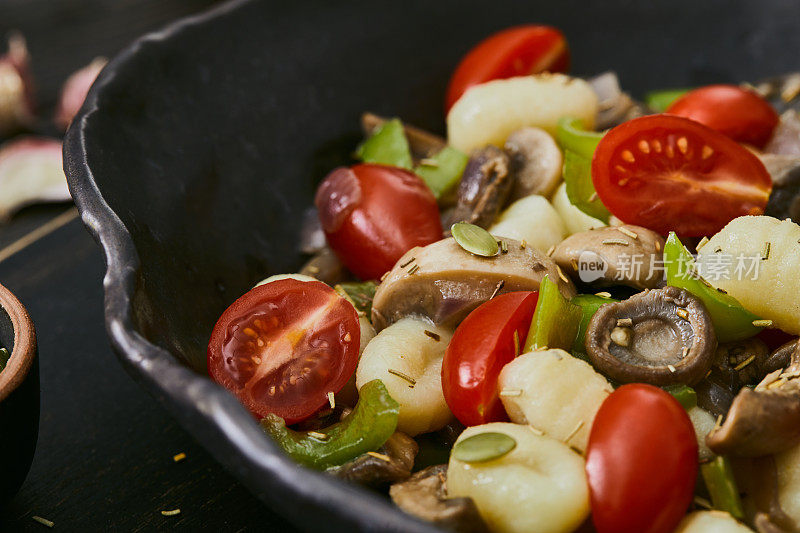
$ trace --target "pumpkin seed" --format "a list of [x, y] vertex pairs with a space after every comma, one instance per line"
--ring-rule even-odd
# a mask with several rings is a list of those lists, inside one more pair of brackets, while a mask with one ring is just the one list
[[483, 257], [492, 257], [497, 255], [500, 251], [500, 247], [496, 239], [486, 230], [478, 226], [464, 222], [459, 222], [452, 225], [451, 232], [454, 239], [464, 250], [475, 255]]
[[457, 443], [454, 447], [452, 453], [454, 458], [461, 461], [469, 463], [490, 461], [501, 457], [513, 450], [516, 446], [516, 441], [510, 436], [504, 433], [492, 432], [487, 432], [471, 436]]

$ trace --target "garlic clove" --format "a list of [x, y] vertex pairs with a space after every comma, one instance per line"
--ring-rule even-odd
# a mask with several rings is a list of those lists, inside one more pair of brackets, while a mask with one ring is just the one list
[[34, 119], [33, 85], [29, 66], [30, 58], [25, 41], [21, 34], [15, 33], [8, 38], [8, 50], [5, 54], [0, 56], [0, 136], [13, 133], [23, 127], [30, 126]]
[[62, 164], [62, 143], [56, 139], [29, 136], [16, 139], [0, 146], [0, 220], [7, 220], [22, 207], [37, 203], [71, 201]]
[[89, 64], [70, 75], [62, 87], [54, 120], [57, 125], [65, 130], [69, 127], [70, 123], [81, 107], [91, 86], [100, 72], [107, 63], [107, 59], [102, 57], [97, 57]]

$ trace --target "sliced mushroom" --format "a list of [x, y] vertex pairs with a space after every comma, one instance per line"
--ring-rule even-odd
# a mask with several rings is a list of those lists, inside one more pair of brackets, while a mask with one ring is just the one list
[[484, 148], [474, 151], [470, 156], [457, 191], [457, 205], [445, 214], [445, 227], [449, 228], [452, 223], [463, 221], [487, 228], [491, 225], [506, 202], [514, 183], [514, 177], [511, 171], [509, 158], [507, 154], [497, 147], [489, 145]]
[[396, 431], [378, 451], [378, 455], [364, 454], [342, 465], [328, 469], [327, 472], [337, 477], [369, 487], [380, 488], [409, 478], [418, 449], [417, 441], [402, 433]]
[[550, 258], [527, 245], [523, 248], [520, 242], [503, 238], [507, 252], [489, 258], [472, 255], [457, 244], [453, 238], [448, 238], [424, 247], [416, 247], [406, 253], [384, 279], [377, 289], [373, 302], [372, 320], [377, 332], [407, 315], [425, 315], [438, 325], [453, 327], [465, 318], [467, 314], [494, 295], [514, 291], [536, 291], [545, 275], [558, 284], [564, 297], [574, 297], [575, 289], [567, 277], [560, 273], [556, 265]]
[[712, 431], [706, 438], [709, 448], [717, 454], [741, 457], [755, 457], [777, 453], [784, 451], [800, 443], [800, 362], [800, 347], [796, 347], [791, 357], [791, 364], [782, 371], [778, 370], [767, 375], [755, 389], [743, 388], [734, 399], [725, 421], [716, 431]]
[[535, 194], [550, 198], [560, 182], [563, 163], [563, 154], [551, 135], [539, 128], [528, 127], [516, 131], [509, 136], [505, 143], [504, 148], [510, 159], [512, 170], [515, 176], [515, 182], [511, 195], [512, 200]]
[[784, 344], [775, 350], [763, 364], [763, 371], [765, 375], [779, 369], [785, 368], [792, 364], [792, 354], [798, 349], [800, 349], [800, 339], [795, 339]]
[[588, 80], [598, 99], [598, 112], [595, 127], [599, 130], [610, 128], [629, 120], [647, 114], [648, 110], [644, 105], [634, 100], [626, 93], [621, 90], [616, 73], [609, 71], [600, 74]]
[[[770, 356], [767, 346], [757, 337], [718, 345], [711, 371], [706, 378], [695, 386], [698, 404], [715, 415], [726, 414], [737, 392], [745, 385], [755, 385], [770, 371], [776, 369], [765, 370]], [[783, 368], [784, 364], [776, 368]]]
[[555, 248], [552, 257], [562, 270], [572, 277], [598, 286], [625, 285], [638, 289], [651, 289], [659, 286], [663, 279], [663, 271], [658, 267], [663, 255], [664, 239], [658, 234], [646, 228], [630, 225], [604, 227], [574, 234], [564, 240]]
[[669, 286], [662, 289], [647, 290], [622, 301], [603, 305], [594, 315], [589, 323], [586, 335], [586, 347], [591, 363], [601, 372], [619, 383], [642, 382], [661, 386], [673, 384], [693, 384], [701, 380], [711, 367], [717, 342], [710, 316], [700, 300], [685, 290]]
[[775, 459], [772, 455], [750, 459], [736, 459], [734, 465], [737, 485], [740, 490], [747, 513], [759, 533], [794, 533], [798, 531], [798, 527], [782, 508], [780, 503], [778, 481], [778, 475]]
[[[779, 155], [766, 153], [759, 156], [773, 180], [773, 187], [764, 214], [780, 219], [791, 218], [795, 223], [800, 223], [800, 155]], [[800, 132], [798, 132], [798, 144], [800, 144]]]
[[307, 262], [298, 273], [313, 277], [327, 284], [332, 285], [345, 281], [349, 276], [344, 266], [331, 249], [325, 246], [312, 257]]
[[437, 526], [450, 531], [477, 533], [487, 532], [488, 528], [481, 517], [473, 500], [469, 497], [447, 498], [446, 489], [446, 483], [447, 465], [443, 464], [429, 467], [415, 474], [406, 481], [392, 485], [390, 489], [390, 495], [395, 504], [407, 513], [433, 523]]
[[[447, 144], [445, 139], [439, 136], [417, 127], [406, 124], [404, 124], [404, 131], [407, 138], [413, 159], [417, 162], [426, 158], [432, 157], [442, 150]], [[361, 123], [364, 134], [368, 136], [372, 134], [389, 119], [377, 115], [366, 111], [361, 118]]]

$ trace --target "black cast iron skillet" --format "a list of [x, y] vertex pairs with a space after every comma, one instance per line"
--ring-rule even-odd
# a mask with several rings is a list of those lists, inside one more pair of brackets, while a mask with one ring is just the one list
[[423, 127], [442, 131], [442, 102], [446, 80], [459, 57], [476, 41], [495, 30], [525, 22], [545, 22], [564, 28], [572, 47], [574, 73], [588, 75], [615, 68], [626, 88], [637, 94], [649, 89], [757, 79], [798, 68], [800, 5], [790, 0], [739, 2], [674, 0], [659, 2], [557, 0], [501, 2], [415, 0], [382, 4], [374, 1], [334, 2], [235, 1], [137, 40], [109, 64], [94, 86], [66, 138], [64, 168], [84, 222], [103, 247], [108, 268], [104, 281], [106, 325], [113, 345], [127, 371], [165, 406], [182, 424], [263, 501], [304, 528], [423, 531], [431, 528], [402, 514], [380, 496], [296, 466], [277, 450], [235, 399], [205, 376], [205, 348], [213, 323], [228, 304], [268, 274], [295, 270], [303, 262], [296, 250], [300, 215], [310, 204], [316, 181], [337, 164], [344, 164], [358, 139], [357, 119], [363, 109], [400, 117]]

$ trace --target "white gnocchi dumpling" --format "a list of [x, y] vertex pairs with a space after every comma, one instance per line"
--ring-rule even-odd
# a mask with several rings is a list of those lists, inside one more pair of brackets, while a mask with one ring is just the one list
[[[745, 308], [765, 319], [772, 320], [775, 326], [791, 334], [800, 335], [800, 260], [800, 226], [788, 220], [782, 221], [766, 216], [743, 216], [733, 220], [703, 246], [698, 253], [697, 264], [701, 272], [711, 284], [726, 291], [738, 300]], [[728, 264], [728, 276], [719, 276], [723, 263]]]
[[680, 523], [674, 533], [752, 533], [752, 530], [732, 517], [729, 513], [716, 510], [710, 511], [697, 511], [686, 515]]
[[562, 183], [555, 193], [552, 199], [552, 204], [555, 209], [563, 221], [568, 234], [570, 235], [587, 231], [592, 229], [607, 226], [604, 222], [585, 213], [571, 203], [568, 197], [566, 187], [566, 183]]
[[526, 244], [544, 253], [551, 247], [560, 243], [568, 235], [564, 224], [557, 212], [545, 197], [537, 195], [530, 195], [514, 202], [502, 212], [494, 224], [489, 228], [489, 232], [496, 237], [504, 237], [526, 242]]
[[800, 444], [791, 449], [775, 455], [775, 460], [778, 476], [778, 497], [782, 510], [798, 525], [800, 525]]
[[529, 427], [510, 423], [491, 423], [485, 425], [469, 427], [460, 436], [457, 443], [477, 434], [491, 432], [503, 433], [513, 438], [517, 445], [503, 456], [483, 462], [466, 463], [451, 456], [448, 467], [447, 488], [449, 497], [471, 497], [489, 528], [496, 533], [566, 533], [574, 531], [589, 515], [589, 492], [584, 459], [561, 442], [535, 433]]
[[519, 424], [528, 424], [550, 436], [584, 453], [593, 421], [600, 406], [613, 389], [606, 379], [585, 362], [560, 349], [524, 353], [506, 365], [499, 375], [498, 386], [505, 409], [512, 421]]
[[397, 430], [411, 436], [437, 430], [446, 425], [453, 417], [444, 398], [441, 379], [442, 362], [446, 348], [452, 336], [452, 331], [435, 325], [426, 319], [415, 317], [406, 317], [384, 329], [371, 340], [362, 354], [356, 373], [356, 385], [359, 389], [370, 380], [381, 379], [392, 398], [399, 403], [399, 416]]
[[501, 147], [511, 133], [524, 127], [539, 127], [554, 136], [560, 118], [569, 117], [580, 119], [587, 128], [593, 128], [598, 106], [597, 96], [586, 81], [561, 74], [544, 73], [535, 75], [515, 77], [493, 81], [470, 87], [453, 106], [447, 116], [448, 141], [450, 145], [465, 152], [491, 144]]

